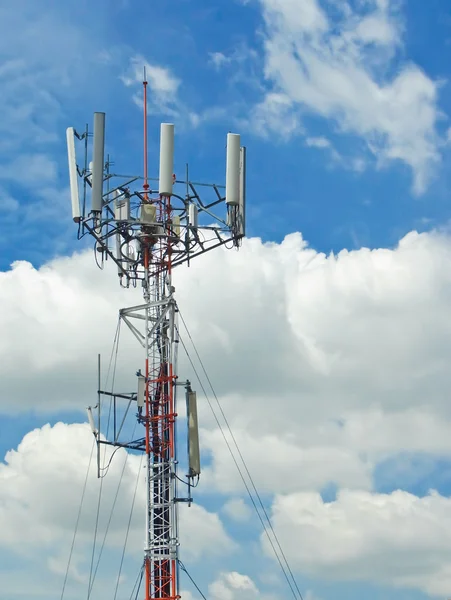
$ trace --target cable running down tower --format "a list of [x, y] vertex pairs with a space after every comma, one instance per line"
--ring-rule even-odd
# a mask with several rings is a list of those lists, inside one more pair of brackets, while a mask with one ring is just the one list
[[[176, 367], [178, 337], [177, 312], [172, 276], [174, 268], [214, 248], [225, 245], [238, 247], [245, 234], [245, 172], [246, 150], [240, 146], [240, 135], [227, 134], [226, 186], [190, 182], [186, 166], [186, 179], [178, 180], [174, 174], [174, 124], [161, 123], [159, 178], [148, 177], [147, 102], [147, 82], [144, 80], [144, 176], [111, 174], [111, 161], [105, 159], [105, 113], [94, 113], [93, 135], [87, 127], [82, 134], [70, 126], [67, 130], [69, 171], [73, 221], [78, 224], [78, 239], [90, 234], [94, 240], [96, 261], [102, 265], [109, 260], [115, 264], [121, 286], [127, 288], [142, 285], [143, 304], [119, 310], [120, 318], [129, 328], [143, 349], [145, 360], [138, 371], [135, 391], [130, 393], [108, 392], [100, 389], [100, 359], [97, 407], [88, 408], [88, 418], [97, 442], [98, 472], [100, 476], [100, 447], [104, 444], [146, 453], [146, 503], [144, 561], [145, 600], [179, 599], [178, 562], [179, 545], [178, 503], [191, 501], [191, 486], [201, 474], [196, 397], [188, 381], [179, 383]], [[185, 386], [187, 407], [188, 453], [188, 498], [178, 497], [176, 421], [177, 417], [177, 389]], [[102, 400], [106, 396], [112, 401], [113, 431], [108, 440], [102, 433]], [[127, 418], [134, 414], [142, 428], [139, 439], [127, 439]], [[84, 159], [82, 165], [77, 164], [75, 148], [77, 142], [84, 146]]]

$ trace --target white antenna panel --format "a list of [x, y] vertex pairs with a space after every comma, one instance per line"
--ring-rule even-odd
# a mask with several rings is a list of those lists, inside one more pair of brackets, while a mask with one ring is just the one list
[[115, 206], [115, 221], [130, 221], [130, 199], [127, 194], [123, 194], [118, 190], [114, 190]]
[[118, 261], [118, 274], [120, 278], [123, 276], [123, 271], [124, 265], [122, 259], [121, 244], [122, 246], [122, 238], [121, 236], [118, 232], [116, 235], [116, 257]]
[[103, 187], [104, 165], [105, 122], [105, 113], [96, 112], [94, 115], [93, 153], [92, 170], [92, 203], [91, 210], [94, 212], [101, 212], [103, 204]]
[[188, 433], [189, 463], [189, 475], [192, 477], [200, 475], [201, 471], [200, 460], [200, 452], [198, 427], [197, 402], [196, 392], [188, 392]]
[[196, 204], [191, 203], [190, 205], [189, 203], [189, 216], [188, 214], [189, 225], [195, 228], [199, 227], [198, 226], [198, 208]]
[[174, 152], [174, 124], [161, 123], [160, 142], [160, 162], [159, 185], [159, 194], [163, 196], [171, 196], [173, 189]]
[[95, 435], [97, 434], [97, 430], [95, 426], [91, 407], [88, 407], [87, 410], [88, 421], [91, 428], [93, 434]]
[[72, 214], [73, 220], [76, 222], [80, 222], [81, 218], [78, 181], [78, 175], [76, 163], [75, 140], [75, 132], [73, 127], [69, 127], [66, 131], [67, 142], [68, 160], [69, 169], [70, 189], [71, 196]]
[[144, 406], [145, 400], [145, 377], [143, 376], [138, 376], [138, 387], [137, 400], [137, 404], [138, 408], [142, 408]]
[[246, 147], [241, 147], [240, 152], [240, 180], [239, 193], [240, 191], [239, 200], [239, 213], [238, 217], [239, 221], [238, 225], [240, 234], [245, 236], [245, 223], [246, 201]]
[[229, 133], [227, 136], [227, 148], [226, 171], [226, 203], [229, 205], [239, 205], [240, 187], [240, 135]]
[[180, 237], [181, 228], [180, 227], [180, 216], [176, 215], [173, 219], [173, 230], [176, 237]]

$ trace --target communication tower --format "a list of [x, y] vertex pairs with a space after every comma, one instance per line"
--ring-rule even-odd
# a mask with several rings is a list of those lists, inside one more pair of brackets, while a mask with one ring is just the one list
[[[78, 227], [78, 239], [90, 234], [95, 241], [96, 262], [110, 261], [115, 264], [121, 287], [142, 286], [143, 304], [119, 310], [120, 316], [144, 350], [143, 364], [137, 374], [136, 392], [127, 393], [108, 392], [100, 389], [100, 357], [97, 407], [88, 408], [88, 418], [97, 443], [98, 474], [100, 475], [100, 446], [105, 444], [145, 453], [146, 497], [144, 562], [145, 600], [179, 598], [178, 563], [179, 544], [178, 502], [191, 502], [190, 490], [201, 473], [197, 416], [196, 395], [188, 382], [179, 382], [176, 370], [176, 356], [179, 337], [177, 318], [178, 311], [172, 277], [173, 269], [208, 251], [227, 244], [238, 247], [245, 234], [245, 175], [246, 149], [240, 145], [240, 134], [227, 133], [226, 170], [226, 185], [195, 183], [189, 180], [187, 166], [185, 179], [179, 180], [174, 174], [174, 124], [162, 123], [160, 133], [159, 178], [148, 177], [147, 84], [144, 80], [144, 172], [142, 176], [117, 175], [110, 172], [111, 162], [105, 160], [105, 113], [94, 113], [93, 134], [87, 127], [81, 134], [72, 127], [67, 128], [67, 139], [72, 215]], [[176, 424], [177, 416], [177, 390], [182, 385], [186, 390], [188, 445], [188, 498], [179, 498], [178, 493]], [[113, 432], [107, 438], [102, 431], [101, 400], [105, 395], [113, 399]], [[123, 427], [132, 406], [142, 433], [136, 440], [124, 439]], [[84, 146], [84, 158], [81, 165], [76, 162], [76, 143]]]

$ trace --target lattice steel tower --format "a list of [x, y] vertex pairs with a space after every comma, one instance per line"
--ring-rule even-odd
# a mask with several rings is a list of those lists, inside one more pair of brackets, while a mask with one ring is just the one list
[[[159, 178], [149, 178], [148, 173], [147, 112], [147, 84], [144, 80], [144, 176], [124, 176], [111, 173], [111, 162], [105, 159], [105, 113], [95, 113], [93, 134], [86, 128], [82, 134], [68, 127], [67, 137], [73, 220], [78, 224], [78, 239], [88, 234], [94, 237], [96, 260], [115, 262], [122, 287], [142, 285], [143, 301], [141, 305], [120, 310], [120, 315], [144, 349], [144, 362], [137, 374], [136, 391], [131, 393], [106, 392], [100, 389], [100, 359], [99, 364], [99, 398], [95, 413], [89, 407], [88, 417], [97, 442], [98, 469], [100, 474], [100, 445], [106, 444], [144, 452], [146, 461], [146, 505], [144, 562], [145, 600], [179, 598], [178, 569], [179, 535], [178, 530], [178, 502], [190, 500], [191, 482], [200, 476], [200, 461], [197, 421], [196, 397], [188, 381], [180, 383], [176, 371], [176, 355], [178, 339], [177, 310], [172, 279], [173, 269], [214, 248], [228, 244], [238, 247], [245, 234], [245, 148], [241, 147], [239, 134], [227, 134], [226, 179], [225, 194], [223, 186], [189, 182], [187, 166], [185, 180], [178, 180], [173, 172], [174, 142], [174, 124], [161, 124]], [[188, 428], [188, 498], [180, 498], [177, 493], [176, 391], [182, 385], [186, 390]], [[107, 440], [101, 429], [102, 420], [101, 399], [108, 395], [113, 403], [113, 435]], [[131, 406], [136, 406], [135, 415], [144, 432], [138, 439], [124, 439], [124, 424]], [[75, 142], [84, 145], [84, 160], [82, 166], [76, 163]], [[155, 180], [157, 191], [150, 189]]]

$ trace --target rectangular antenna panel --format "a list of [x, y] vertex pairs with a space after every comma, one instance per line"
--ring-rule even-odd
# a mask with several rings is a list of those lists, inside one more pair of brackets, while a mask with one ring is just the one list
[[177, 214], [173, 219], [173, 230], [174, 234], [176, 237], [180, 237], [180, 230], [181, 232], [180, 223], [180, 218]]
[[240, 135], [229, 133], [227, 136], [227, 146], [226, 169], [226, 203], [229, 205], [239, 205], [240, 179]]
[[160, 142], [160, 161], [159, 184], [159, 194], [163, 196], [171, 196], [173, 189], [174, 150], [174, 124], [161, 123]]
[[189, 203], [189, 216], [188, 214], [189, 225], [195, 228], [199, 227], [198, 226], [198, 208], [196, 204], [191, 203], [190, 205]]
[[138, 387], [137, 400], [137, 404], [138, 408], [142, 408], [144, 406], [145, 400], [145, 377], [143, 376], [138, 376]]
[[240, 235], [245, 235], [245, 224], [246, 202], [246, 147], [241, 147], [240, 152], [240, 188], [239, 203], [238, 226]]
[[188, 440], [189, 458], [189, 475], [193, 477], [200, 475], [201, 471], [200, 460], [200, 452], [198, 427], [197, 406], [197, 401], [196, 392], [188, 392]]
[[95, 426], [91, 408], [90, 406], [87, 410], [88, 421], [91, 428], [93, 434], [95, 435], [97, 434], [97, 430]]
[[121, 236], [118, 232], [116, 235], [116, 258], [118, 262], [118, 273], [119, 277], [122, 277], [124, 273], [123, 272], [124, 266], [126, 269], [126, 265], [122, 260], [122, 251], [121, 253], [122, 238]]
[[74, 222], [80, 222], [81, 218], [78, 181], [78, 174], [76, 162], [75, 139], [75, 131], [73, 127], [69, 127], [66, 131], [67, 143], [70, 189], [72, 210], [72, 215]]
[[115, 190], [115, 221], [126, 221], [130, 220], [130, 200], [129, 196], [125, 194], [121, 194], [120, 190]]
[[104, 166], [104, 154], [105, 132], [105, 113], [95, 112], [94, 115], [93, 153], [92, 168], [92, 201], [91, 210], [98, 213], [102, 211], [103, 201], [103, 188]]

